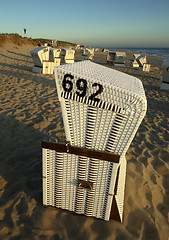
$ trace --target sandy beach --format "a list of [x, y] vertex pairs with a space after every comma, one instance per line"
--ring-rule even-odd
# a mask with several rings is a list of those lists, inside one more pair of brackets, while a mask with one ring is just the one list
[[[8, 240], [38, 240], [42, 239], [49, 240], [136, 240], [168, 240], [169, 236], [169, 91], [160, 90], [162, 70], [161, 66], [164, 59], [159, 57], [148, 56], [148, 61], [151, 65], [151, 72], [144, 72], [133, 68], [130, 64], [132, 53], [127, 52], [127, 59], [126, 66], [113, 68], [135, 76], [141, 80], [144, 86], [148, 103], [148, 109], [145, 117], [127, 153], [127, 172], [123, 224], [112, 220], [108, 222], [95, 218], [72, 214], [59, 209], [43, 206], [42, 201], [42, 170], [41, 141], [54, 137], [60, 142], [65, 141], [65, 137], [60, 106], [57, 96], [54, 75], [43, 75], [32, 72], [33, 62], [29, 52], [36, 46], [28, 45], [18, 46], [12, 43], [6, 43], [0, 50], [0, 79], [1, 83], [0, 90], [0, 239]], [[101, 52], [95, 52], [93, 61], [108, 67], [112, 67], [106, 64], [107, 53]], [[76, 61], [81, 58], [78, 51], [75, 56]]]

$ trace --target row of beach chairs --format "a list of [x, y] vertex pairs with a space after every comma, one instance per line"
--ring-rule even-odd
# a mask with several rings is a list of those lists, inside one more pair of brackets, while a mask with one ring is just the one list
[[[126, 54], [125, 52], [119, 52], [109, 51], [108, 53], [107, 60], [107, 64], [108, 64], [119, 67], [123, 67], [125, 66]], [[133, 59], [131, 63], [131, 64], [134, 68], [138, 68], [143, 70], [144, 71], [150, 71], [150, 64], [147, 63], [146, 55], [140, 54], [133, 54]]]
[[[67, 63], [65, 64], [74, 63], [75, 49], [69, 48], [64, 48], [62, 49], [49, 47], [47, 46], [43, 46], [37, 48], [30, 51], [31, 57], [32, 55], [34, 65], [32, 71], [37, 73], [48, 74], [53, 74], [53, 70], [55, 66], [59, 66], [62, 63]], [[126, 54], [125, 52], [117, 52], [109, 51], [108, 53], [107, 60], [107, 64], [110, 64], [114, 66], [123, 67], [125, 66]], [[146, 55], [142, 54], [133, 54], [133, 58], [131, 62], [131, 65], [135, 68], [141, 69], [144, 71], [149, 72], [150, 70], [150, 64], [147, 63], [147, 59]], [[164, 61], [162, 66], [163, 70], [163, 75], [161, 76], [162, 84], [160, 89], [168, 90], [169, 88], [169, 59]], [[92, 60], [94, 55], [94, 49], [87, 48], [83, 48], [80, 50], [81, 56], [81, 60]]]
[[[34, 65], [33, 69], [32, 70], [33, 72], [45, 74], [53, 74], [53, 70], [54, 66], [58, 66], [62, 63], [64, 64], [74, 63], [75, 49], [69, 48], [64, 48], [62, 49], [49, 47], [47, 46], [43, 46], [32, 50], [30, 53], [33, 59]], [[81, 60], [92, 60], [94, 55], [94, 48], [89, 48], [85, 47], [87, 48], [81, 48], [80, 52], [81, 54]]]
[[[144, 71], [145, 71], [149, 72], [150, 70], [150, 64], [147, 63], [146, 55], [139, 54], [135, 54], [133, 55], [133, 59], [132, 63], [133, 67], [139, 68], [143, 70]], [[162, 84], [160, 88], [162, 90], [168, 90], [169, 88], [169, 59], [167, 59], [163, 61], [162, 67], [163, 75], [161, 76]]]
[[[65, 48], [61, 49], [44, 46], [35, 49], [30, 52], [31, 55], [33, 59], [34, 64], [33, 71], [34, 72], [46, 74], [53, 74], [53, 68], [54, 66], [58, 66], [62, 63], [74, 63], [74, 60], [75, 50], [71, 48]], [[107, 64], [112, 64], [112, 65], [121, 67], [125, 66], [126, 54], [125, 52], [115, 52], [109, 51], [108, 53], [107, 60]], [[146, 57], [146, 55], [136, 54], [134, 54], [133, 57], [132, 66], [138, 68], [142, 68], [144, 72], [145, 71], [150, 71], [150, 64], [147, 64]], [[81, 56], [81, 60], [92, 60], [94, 55], [94, 47], [93, 49], [87, 48], [83, 48], [80, 50]]]
[[[125, 66], [126, 54], [125, 52], [117, 52], [109, 51], [108, 53], [107, 60], [107, 64], [110, 64], [114, 66], [124, 67]], [[133, 58], [131, 62], [132, 67], [135, 68], [140, 69], [146, 72], [149, 72], [150, 70], [151, 65], [147, 63], [147, 59], [146, 55], [142, 54], [133, 54]], [[161, 76], [162, 84], [160, 88], [160, 89], [164, 90], [168, 90], [169, 88], [169, 59], [165, 59], [167, 60], [164, 60], [162, 65], [163, 75]]]
[[32, 50], [30, 53], [32, 57], [34, 65], [33, 69], [32, 70], [33, 72], [45, 74], [53, 74], [53, 70], [54, 66], [58, 66], [62, 63], [74, 63], [74, 60], [75, 50], [71, 48], [64, 48], [62, 49], [54, 48], [46, 46], [42, 46]]

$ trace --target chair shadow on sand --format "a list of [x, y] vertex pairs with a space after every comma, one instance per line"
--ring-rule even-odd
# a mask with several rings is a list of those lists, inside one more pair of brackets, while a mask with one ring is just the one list
[[33, 58], [29, 55], [25, 55], [25, 54], [18, 53], [8, 50], [6, 50], [10, 53], [12, 53], [16, 55], [25, 57], [29, 58]]
[[[22, 62], [32, 63], [32, 61], [28, 61], [23, 59], [21, 59], [10, 57], [4, 54], [0, 53], [0, 56], [10, 59], [11, 59]], [[30, 56], [25, 56], [28, 57]]]

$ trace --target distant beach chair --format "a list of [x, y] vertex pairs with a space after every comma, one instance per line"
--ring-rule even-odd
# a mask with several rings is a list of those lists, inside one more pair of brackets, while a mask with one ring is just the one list
[[[146, 64], [147, 64], [147, 59], [146, 55], [140, 54], [133, 54], [133, 58], [132, 65], [133, 67], [143, 69], [143, 65]], [[146, 65], [145, 68], [146, 70]]]
[[61, 49], [55, 48], [50, 48], [49, 53], [49, 60], [54, 62], [54, 66], [59, 66], [61, 63], [61, 59], [60, 55], [61, 53]]
[[89, 54], [88, 60], [92, 60], [94, 56], [94, 52], [95, 52], [94, 48], [86, 48], [86, 51], [88, 51], [90, 55]]
[[91, 48], [82, 48], [80, 51], [81, 55], [81, 59], [82, 61], [85, 60], [92, 60], [94, 56], [94, 50], [95, 52], [94, 48], [90, 49]]
[[108, 53], [110, 51], [107, 49], [103, 49], [103, 53], [104, 52]]
[[141, 53], [135, 53], [137, 54], [133, 54], [133, 61], [142, 55]]
[[59, 58], [61, 49], [50, 48], [52, 47], [42, 46], [44, 47], [39, 47], [30, 51], [30, 53], [32, 57], [34, 65], [33, 69], [32, 70], [33, 72], [45, 74], [53, 74], [53, 67], [55, 66], [59, 66], [61, 61], [61, 58]]
[[33, 62], [36, 67], [43, 67], [43, 60], [49, 60], [49, 47], [41, 46], [43, 47], [39, 47], [30, 51], [31, 57], [32, 55]]
[[86, 52], [86, 48], [81, 48], [80, 51], [81, 57], [81, 61], [88, 60], [88, 59], [90, 55], [90, 54], [87, 50]]
[[143, 66], [143, 71], [147, 72], [151, 71], [150, 70], [151, 65], [147, 63], [144, 63]]
[[163, 71], [163, 75], [161, 76], [162, 84], [160, 88], [162, 90], [169, 90], [169, 59], [167, 59], [163, 61], [162, 67]]
[[116, 70], [105, 67], [90, 61], [80, 61], [70, 65], [61, 65], [54, 69], [58, 96], [61, 106], [66, 138], [68, 144], [57, 144], [53, 142], [42, 142], [43, 154], [43, 204], [49, 205], [72, 211], [76, 213], [108, 220], [112, 217], [121, 222], [123, 217], [124, 194], [126, 174], [126, 160], [125, 155], [131, 143], [146, 112], [147, 103], [142, 83], [139, 79]]
[[44, 46], [40, 47], [39, 47], [30, 51], [30, 53], [32, 57], [34, 65], [33, 69], [31, 70], [34, 72], [38, 73], [42, 73], [43, 69], [43, 61], [49, 61], [49, 49], [51, 48]]
[[108, 52], [107, 60], [107, 64], [113, 65], [115, 60], [116, 53], [111, 51]]
[[125, 52], [116, 52], [114, 64], [114, 66], [123, 67], [125, 66], [126, 54]]
[[109, 51], [108, 53], [107, 60], [107, 64], [110, 64], [114, 66], [123, 67], [125, 66], [126, 54], [125, 52], [119, 52]]
[[61, 51], [61, 63], [66, 63], [66, 64], [70, 63], [74, 63], [74, 60], [75, 50], [71, 48], [63, 48]]

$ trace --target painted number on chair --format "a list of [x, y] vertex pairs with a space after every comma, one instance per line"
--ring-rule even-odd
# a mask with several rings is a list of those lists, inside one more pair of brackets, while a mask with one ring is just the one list
[[[88, 87], [87, 81], [84, 79], [80, 78], [76, 81], [75, 86], [71, 80], [75, 79], [74, 78], [74, 76], [70, 74], [65, 74], [62, 82], [62, 86], [65, 92], [69, 92], [68, 93], [72, 91], [74, 87], [76, 88], [76, 92], [75, 92], [77, 96], [84, 97], [86, 96]], [[102, 93], [103, 89], [103, 86], [101, 84], [97, 83], [94, 83], [92, 84], [93, 92], [89, 97], [90, 100], [93, 100], [99, 102], [100, 100], [97, 96]]]

